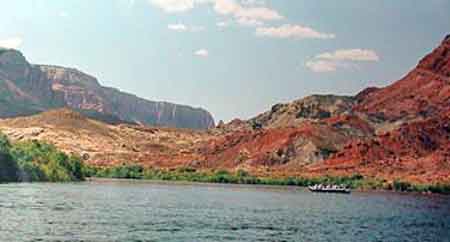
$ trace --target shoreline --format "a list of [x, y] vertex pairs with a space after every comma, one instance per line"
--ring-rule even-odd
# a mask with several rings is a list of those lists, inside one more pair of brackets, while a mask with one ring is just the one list
[[[108, 184], [106, 183], [139, 184], [167, 185], [190, 186], [214, 187], [219, 188], [252, 188], [263, 189], [286, 190], [293, 190], [309, 192], [308, 186], [290, 185], [256, 184], [236, 183], [203, 182], [199, 182], [183, 180], [172, 180], [150, 179], [117, 178], [97, 177], [86, 177], [86, 179], [81, 181], [59, 182], [38, 181], [32, 182], [12, 182], [0, 183], [0, 185], [23, 184], [72, 184], [95, 183], [99, 184], [103, 183]], [[444, 193], [412, 191], [404, 191], [384, 189], [380, 188], [374, 189], [367, 188], [363, 189], [359, 188], [355, 188], [351, 189], [351, 193], [357, 192], [355, 193], [384, 194], [411, 195], [433, 197], [438, 197], [442, 196], [446, 197], [450, 197], [450, 193]]]
[[101, 167], [87, 166], [86, 177], [111, 178], [145, 180], [176, 181], [186, 182], [207, 183], [239, 184], [260, 185], [272, 185], [289, 186], [306, 187], [318, 184], [333, 185], [338, 185], [349, 188], [353, 190], [381, 190], [405, 192], [430, 193], [450, 194], [450, 183], [416, 184], [401, 180], [389, 180], [366, 177], [358, 173], [345, 176], [298, 177], [258, 177], [244, 170], [231, 171], [225, 170], [216, 170], [204, 171], [189, 167], [182, 167], [172, 170], [168, 170], [156, 168], [147, 168], [139, 165], [127, 164], [111, 167]]
[[[307, 186], [289, 185], [281, 185], [259, 184], [230, 183], [201, 182], [177, 180], [145, 179], [119, 178], [88, 177], [85, 181], [81, 181], [81, 183], [85, 182], [90, 183], [90, 182], [97, 183], [130, 183], [143, 184], [166, 185], [194, 186], [215, 187], [222, 187], [257, 188], [266, 189], [289, 190], [296, 190], [309, 191]], [[446, 193], [421, 192], [415, 191], [403, 191], [383, 189], [377, 188], [379, 189], [364, 189], [356, 188], [351, 190], [351, 192], [377, 194], [375, 193], [384, 194], [413, 195], [422, 196], [444, 196], [448, 197], [450, 194]]]

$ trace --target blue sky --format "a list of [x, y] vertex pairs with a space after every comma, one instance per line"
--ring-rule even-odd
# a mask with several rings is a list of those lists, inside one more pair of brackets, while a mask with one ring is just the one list
[[53, 64], [77, 68], [98, 78], [103, 85], [115, 87], [151, 100], [166, 101], [202, 107], [210, 111], [216, 119], [248, 118], [268, 109], [275, 103], [285, 102], [316, 93], [354, 94], [367, 86], [384, 86], [400, 78], [416, 64], [418, 60], [435, 47], [450, 31], [450, 0], [356, 0], [334, 1], [290, 0], [75, 0], [16, 0], [3, 2], [0, 18], [0, 45], [20, 49], [32, 63]]

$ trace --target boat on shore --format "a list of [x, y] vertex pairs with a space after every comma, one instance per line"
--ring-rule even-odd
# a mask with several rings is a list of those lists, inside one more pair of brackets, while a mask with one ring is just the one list
[[327, 185], [317, 184], [319, 185], [309, 186], [308, 185], [308, 189], [312, 192], [323, 193], [340, 193], [347, 194], [351, 193], [351, 189], [341, 185]]

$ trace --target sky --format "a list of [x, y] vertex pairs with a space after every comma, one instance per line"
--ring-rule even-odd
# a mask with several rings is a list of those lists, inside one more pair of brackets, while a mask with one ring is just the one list
[[0, 17], [0, 46], [19, 49], [30, 62], [37, 64], [52, 64], [75, 68], [97, 77], [102, 85], [114, 87], [150, 100], [172, 102], [205, 108], [212, 113], [215, 119], [228, 121], [234, 118], [250, 118], [268, 109], [276, 103], [287, 102], [313, 94], [330, 94], [353, 95], [369, 86], [385, 86], [402, 77], [426, 54], [439, 44], [450, 31], [450, 0], [345, 0], [341, 1], [305, 0], [66, 0], [15, 0], [2, 2], [2, 13]]

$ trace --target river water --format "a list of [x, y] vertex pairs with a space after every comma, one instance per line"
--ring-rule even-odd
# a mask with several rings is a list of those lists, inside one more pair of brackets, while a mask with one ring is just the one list
[[100, 242], [121, 241], [450, 241], [450, 197], [387, 193], [363, 193], [355, 192], [350, 195], [340, 194], [313, 194], [301, 188], [228, 185], [190, 184], [170, 184], [149, 182], [119, 181], [108, 181], [104, 180], [73, 184], [10, 184], [0, 185], [0, 241], [96, 241]]

